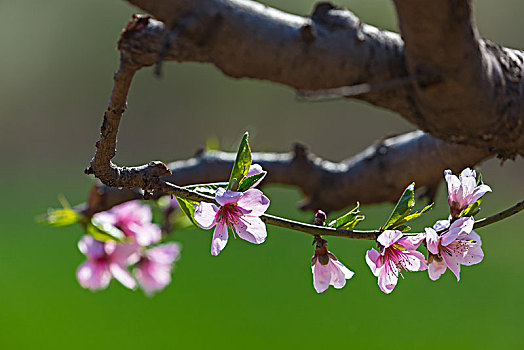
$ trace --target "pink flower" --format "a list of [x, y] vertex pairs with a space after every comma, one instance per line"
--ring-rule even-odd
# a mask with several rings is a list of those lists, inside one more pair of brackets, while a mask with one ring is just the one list
[[147, 250], [135, 269], [134, 268], [134, 273], [140, 285], [147, 295], [151, 295], [154, 291], [161, 290], [171, 282], [171, 271], [173, 262], [177, 260], [180, 254], [180, 246], [175, 243], [170, 243], [158, 246], [151, 249]]
[[245, 176], [246, 177], [248, 177], [262, 173], [264, 173], [264, 175], [249, 188], [253, 188], [257, 186], [265, 177], [267, 173], [263, 169], [260, 164], [252, 164], [249, 169]]
[[402, 268], [406, 271], [421, 271], [427, 268], [426, 262], [423, 255], [416, 250], [424, 238], [424, 235], [410, 236], [403, 236], [402, 232], [397, 230], [385, 230], [377, 239], [380, 252], [374, 249], [367, 251], [366, 257], [366, 261], [372, 272], [378, 279], [378, 285], [383, 292], [388, 294], [392, 292], [398, 281], [399, 273], [402, 277]]
[[480, 198], [487, 192], [491, 191], [490, 187], [484, 184], [477, 186], [476, 177], [476, 172], [467, 167], [461, 173], [459, 177], [452, 174], [451, 170], [448, 169], [444, 171], [445, 179], [448, 186], [448, 201], [450, 208], [451, 215], [454, 217], [458, 217], [463, 209], [477, 201]]
[[[481, 248], [481, 238], [472, 230], [475, 221], [473, 217], [464, 217], [455, 221], [450, 225], [449, 220], [440, 220], [431, 228], [426, 228], [426, 241], [429, 254], [428, 258], [429, 266], [429, 277], [433, 280], [437, 280], [445, 272], [448, 267], [455, 275], [458, 282], [460, 279], [460, 265], [471, 265], [479, 263], [482, 261], [484, 254]], [[439, 236], [436, 232], [444, 229], [449, 231]]]
[[228, 240], [228, 229], [237, 234], [239, 237], [252, 243], [259, 244], [265, 241], [267, 234], [265, 225], [259, 217], [267, 210], [270, 201], [259, 189], [250, 189], [244, 192], [235, 192], [219, 188], [216, 193], [215, 198], [220, 206], [209, 203], [201, 202], [195, 211], [194, 218], [198, 225], [204, 229], [209, 229], [216, 225], [212, 239], [211, 254], [217, 256], [225, 246]]
[[337, 289], [343, 288], [346, 283], [346, 279], [349, 279], [353, 277], [354, 273], [345, 266], [330, 252], [326, 249], [326, 240], [321, 239], [317, 241], [317, 245], [315, 250], [315, 254], [312, 258], [311, 266], [313, 275], [313, 281], [314, 287], [318, 294], [328, 290], [329, 285], [333, 285]]
[[137, 261], [137, 246], [133, 244], [118, 244], [112, 241], [104, 243], [96, 240], [90, 236], [84, 236], [78, 244], [79, 250], [88, 257], [88, 261], [79, 266], [77, 270], [77, 279], [82, 287], [94, 290], [105, 289], [108, 285], [112, 277], [116, 279], [126, 287], [132, 289], [136, 288], [136, 283], [125, 267]]
[[152, 218], [152, 215], [150, 207], [146, 205], [142, 205], [138, 200], [134, 201], [130, 201], [114, 207], [107, 211], [98, 213], [93, 216], [93, 219], [103, 224], [109, 224], [121, 230], [125, 236], [134, 237], [137, 243], [142, 246], [147, 246], [161, 240], [161, 229], [156, 225], [151, 222]]

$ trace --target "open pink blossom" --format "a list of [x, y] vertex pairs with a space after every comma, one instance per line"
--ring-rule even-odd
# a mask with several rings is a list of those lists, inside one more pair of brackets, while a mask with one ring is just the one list
[[491, 191], [491, 188], [487, 185], [482, 184], [477, 187], [476, 172], [469, 168], [465, 168], [458, 177], [452, 174], [451, 170], [448, 169], [444, 171], [445, 178], [448, 188], [448, 201], [450, 208], [451, 215], [457, 218], [464, 209], [475, 202], [486, 193]]
[[426, 261], [423, 255], [416, 250], [424, 238], [424, 235], [410, 236], [403, 236], [402, 232], [397, 230], [385, 230], [377, 239], [379, 247], [379, 251], [372, 249], [367, 251], [366, 257], [366, 261], [372, 272], [378, 279], [378, 284], [380, 288], [384, 293], [388, 294], [392, 292], [398, 281], [398, 276], [402, 274], [402, 270], [409, 271], [421, 271], [427, 269]]
[[252, 164], [249, 169], [245, 176], [246, 177], [248, 177], [262, 173], [264, 173], [264, 175], [252, 185], [251, 184], [250, 188], [253, 188], [257, 186], [265, 177], [267, 173], [267, 172], [263, 170], [262, 166], [258, 164]]
[[215, 198], [219, 206], [209, 203], [201, 202], [195, 211], [194, 218], [198, 225], [204, 229], [209, 229], [215, 226], [211, 248], [211, 254], [217, 256], [225, 246], [228, 240], [228, 229], [241, 238], [255, 244], [259, 244], [265, 241], [267, 234], [265, 225], [260, 217], [268, 208], [270, 201], [259, 189], [250, 189], [244, 192], [235, 192], [219, 188], [216, 193]]
[[173, 264], [178, 258], [180, 254], [180, 244], [172, 243], [161, 245], [151, 249], [147, 250], [135, 268], [134, 273], [142, 289], [149, 295], [158, 290], [161, 290], [171, 282], [171, 272]]
[[156, 225], [151, 222], [152, 218], [151, 210], [149, 206], [141, 204], [137, 199], [136, 201], [130, 201], [114, 207], [107, 211], [98, 213], [94, 215], [93, 219], [103, 224], [109, 224], [121, 230], [126, 237], [134, 237], [136, 243], [142, 246], [147, 246], [161, 240], [161, 229]]
[[311, 265], [313, 277], [313, 285], [318, 294], [327, 290], [330, 285], [332, 285], [337, 289], [343, 288], [346, 283], [346, 279], [349, 279], [353, 277], [354, 273], [345, 266], [330, 252], [326, 249], [326, 241], [321, 239], [320, 241], [317, 241], [317, 246], [315, 250], [315, 255], [313, 256]]
[[[450, 220], [440, 220], [431, 228], [426, 228], [426, 242], [429, 253], [428, 260], [429, 266], [428, 270], [429, 276], [432, 280], [436, 280], [449, 268], [455, 275], [458, 282], [460, 279], [460, 265], [471, 265], [479, 263], [482, 261], [484, 254], [481, 247], [481, 240], [479, 235], [472, 231], [473, 227], [475, 221], [473, 217], [465, 217], [457, 220], [450, 224]], [[449, 231], [439, 236], [436, 231], [439, 231], [443, 229], [447, 229]]]
[[96, 240], [90, 236], [85, 236], [78, 242], [78, 247], [81, 252], [87, 256], [88, 261], [79, 266], [77, 270], [77, 279], [82, 287], [94, 290], [105, 289], [108, 285], [112, 277], [116, 279], [126, 287], [132, 289], [136, 288], [136, 283], [125, 267], [137, 261], [138, 256], [137, 253], [137, 245], [133, 244], [118, 244], [115, 242], [101, 242]]

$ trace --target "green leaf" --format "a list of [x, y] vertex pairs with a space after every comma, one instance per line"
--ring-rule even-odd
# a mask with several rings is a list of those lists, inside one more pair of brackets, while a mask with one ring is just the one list
[[218, 182], [214, 183], [200, 184], [185, 186], [184, 188], [194, 191], [198, 193], [208, 195], [215, 196], [215, 194], [218, 188], [225, 188], [229, 185], [228, 184], [227, 182]]
[[197, 202], [188, 200], [177, 196], [176, 199], [179, 205], [182, 210], [190, 220], [196, 227], [199, 227], [194, 218], [194, 214], [196, 207], [198, 204]]
[[480, 205], [482, 201], [482, 198], [478, 199], [478, 200], [467, 207], [460, 213], [459, 217], [461, 217], [474, 216], [480, 212]]
[[409, 215], [415, 204], [414, 195], [414, 181], [406, 188], [396, 205], [394, 209], [389, 218], [383, 227], [384, 230], [394, 228], [395, 223], [396, 223], [404, 217]]
[[71, 225], [76, 223], [80, 221], [81, 217], [78, 213], [71, 209], [50, 209], [46, 215], [43, 215], [37, 218], [37, 221], [45, 225], [56, 227], [62, 227]]
[[112, 225], [108, 223], [101, 223], [93, 218], [86, 224], [86, 232], [94, 238], [99, 241], [106, 242], [108, 241], [125, 242], [126, 238], [122, 231]]
[[476, 185], [479, 186], [485, 183], [483, 181], [482, 175], [481, 173], [478, 173], [478, 177]]
[[241, 182], [239, 186], [238, 191], [241, 192], [245, 191], [248, 189], [259, 180], [267, 174], [267, 173], [268, 172], [264, 171], [263, 172], [247, 177], [244, 178]]
[[355, 226], [366, 217], [362, 215], [357, 215], [360, 213], [359, 208], [359, 204], [357, 201], [357, 205], [347, 213], [340, 217], [332, 221], [328, 225], [328, 227], [344, 229], [351, 229]]
[[[406, 216], [396, 222], [394, 226], [398, 229], [398, 226], [410, 221], [419, 217], [433, 208], [434, 203], [431, 203], [425, 207], [420, 211]], [[402, 230], [399, 229], [401, 232]]]
[[228, 189], [232, 191], [237, 191], [241, 181], [242, 181], [249, 169], [251, 165], [252, 160], [251, 151], [248, 142], [248, 138], [249, 134], [246, 132], [243, 137], [238, 150], [236, 158], [230, 177], [229, 182]]
[[394, 228], [402, 232], [406, 232], [412, 229], [410, 228], [412, 227], [405, 225], [399, 225]]

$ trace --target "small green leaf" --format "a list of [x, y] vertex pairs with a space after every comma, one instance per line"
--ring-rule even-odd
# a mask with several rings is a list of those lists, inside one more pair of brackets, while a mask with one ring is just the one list
[[482, 175], [481, 173], [478, 173], [478, 176], [476, 185], [479, 186], [485, 183], [483, 181]]
[[206, 195], [215, 196], [215, 194], [218, 188], [225, 188], [229, 185], [228, 184], [227, 182], [218, 182], [214, 183], [200, 184], [185, 186], [184, 188], [194, 191], [198, 193]]
[[[328, 224], [328, 227], [337, 228], [345, 228], [344, 226], [349, 225], [347, 224], [351, 225], [355, 220], [360, 212], [359, 209], [359, 204], [357, 201], [357, 205], [347, 213], [336, 219], [332, 221]], [[354, 225], [358, 224], [358, 221], [362, 221], [363, 220], [363, 216], [361, 214], [362, 219], [358, 220]]]
[[195, 220], [194, 219], [194, 214], [196, 207], [198, 204], [197, 202], [191, 201], [177, 196], [176, 199], [179, 205], [182, 210], [190, 220], [196, 227], [199, 227]]
[[482, 198], [478, 199], [478, 200], [467, 207], [460, 213], [459, 217], [461, 217], [474, 216], [480, 212], [480, 205], [482, 201]]
[[251, 165], [252, 160], [251, 151], [248, 142], [248, 138], [249, 134], [246, 132], [243, 137], [238, 150], [236, 158], [230, 177], [229, 182], [228, 189], [232, 191], [237, 191], [241, 181], [242, 181], [249, 169]]
[[359, 223], [365, 219], [365, 216], [363, 215], [357, 215], [355, 218], [343, 225], [337, 228], [351, 230], [355, 228]]
[[244, 178], [241, 182], [238, 189], [239, 192], [243, 192], [250, 188], [250, 187], [267, 174], [267, 173], [268, 172], [264, 171], [263, 172], [248, 177], [244, 177]]
[[400, 226], [396, 226], [395, 229], [400, 231], [402, 232], [406, 232], [412, 229], [410, 228], [412, 227], [405, 225], [398, 225]]
[[[405, 216], [398, 221], [394, 224], [394, 227], [398, 229], [398, 226], [410, 221], [419, 217], [433, 208], [434, 203], [431, 203], [422, 209], [421, 211]], [[399, 229], [401, 232], [402, 230]]]
[[108, 241], [125, 242], [126, 238], [122, 231], [112, 225], [108, 223], [101, 223], [93, 218], [86, 224], [86, 232], [94, 238], [99, 241], [106, 242]]
[[48, 225], [54, 227], [62, 227], [71, 225], [76, 223], [80, 221], [81, 217], [78, 213], [71, 209], [50, 209], [46, 215], [43, 215], [37, 218], [37, 221], [45, 225]]
[[383, 227], [384, 230], [390, 229], [394, 227], [395, 223], [396, 223], [404, 217], [409, 215], [415, 204], [414, 195], [414, 181], [406, 188], [396, 205], [394, 209], [389, 218]]

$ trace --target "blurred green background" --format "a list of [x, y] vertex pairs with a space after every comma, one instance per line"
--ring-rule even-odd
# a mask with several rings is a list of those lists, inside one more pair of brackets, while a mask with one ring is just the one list
[[[183, 244], [183, 257], [176, 265], [172, 284], [151, 299], [139, 292], [130, 292], [114, 281], [107, 291], [93, 293], [78, 286], [74, 271], [85, 258], [75, 246], [82, 233], [81, 227], [54, 229], [37, 225], [33, 218], [50, 207], [58, 207], [57, 194], [62, 193], [74, 204], [83, 202], [93, 179], [82, 174], [91, 157], [117, 64], [116, 39], [135, 9], [123, 1], [79, 0], [17, 1], [1, 0], [0, 5], [0, 147], [4, 165], [0, 166], [0, 349], [54, 349], [265, 348], [351, 348], [358, 349], [399, 348], [520, 348], [524, 347], [522, 291], [524, 287], [520, 248], [524, 246], [524, 214], [481, 230], [486, 259], [479, 265], [463, 268], [462, 281], [458, 284], [449, 271], [437, 282], [430, 281], [426, 273], [409, 274], [389, 297], [381, 293], [363, 258], [371, 243], [330, 238], [330, 249], [357, 275], [341, 290], [330, 289], [319, 296], [313, 289], [309, 261], [313, 252], [310, 236], [270, 227], [267, 243], [257, 246], [233, 239], [218, 258], [209, 255], [211, 232], [193, 229], [178, 231], [173, 238]], [[155, 79], [150, 68], [140, 72], [133, 84], [119, 138], [118, 164], [141, 164], [154, 158], [168, 161], [190, 157], [210, 137], [217, 137], [223, 150], [234, 150], [244, 130], [251, 131], [252, 148], [257, 151], [289, 151], [293, 142], [300, 141], [322, 157], [337, 161], [354, 154], [385, 134], [414, 129], [397, 115], [349, 100], [314, 104], [297, 101], [292, 90], [265, 82], [229, 79], [210, 65], [166, 63], [163, 79]], [[511, 47], [524, 47], [521, 1], [475, 1], [477, 22], [483, 36]], [[482, 214], [495, 213], [524, 197], [523, 161], [500, 163], [493, 159], [479, 167], [495, 192], [487, 195]], [[386, 0], [336, 0], [337, 4], [350, 8], [366, 22], [391, 30], [397, 30], [393, 6]], [[301, 195], [295, 189], [273, 186], [265, 188], [272, 200], [271, 213], [309, 221], [312, 215], [295, 209]], [[274, 0], [265, 3], [299, 14], [310, 13], [314, 1]], [[368, 219], [363, 226], [371, 228], [381, 225], [392, 205], [362, 207]], [[434, 219], [447, 216], [442, 187], [436, 209], [414, 227], [417, 231]]]

